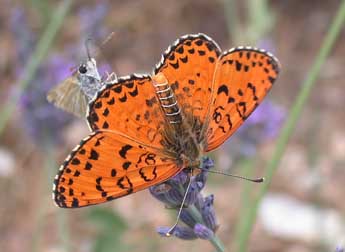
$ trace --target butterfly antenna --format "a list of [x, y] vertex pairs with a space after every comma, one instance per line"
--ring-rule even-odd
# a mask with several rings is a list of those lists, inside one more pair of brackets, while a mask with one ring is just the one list
[[249, 178], [238, 175], [231, 174], [222, 172], [221, 171], [211, 170], [200, 167], [195, 167], [195, 168], [208, 172], [212, 173], [217, 174], [223, 175], [236, 178], [241, 179], [252, 182], [257, 183], [261, 183], [265, 181], [264, 177], [258, 178]]
[[91, 38], [87, 38], [89, 39], [86, 39], [85, 44], [87, 55], [88, 59], [91, 60], [90, 52], [89, 43], [90, 43], [92, 39]]
[[101, 42], [100, 48], [102, 48], [114, 37], [115, 33], [116, 32], [111, 32], [102, 43]]
[[[113, 30], [103, 41], [98, 48], [99, 50], [98, 52], [104, 56], [107, 62], [109, 62], [110, 61], [106, 55], [108, 54], [104, 53], [103, 54], [103, 50], [106, 44], [114, 37], [115, 33]], [[112, 66], [114, 70], [115, 71], [110, 74], [108, 74], [108, 78], [106, 79], [109, 79], [109, 76], [115, 76], [115, 79], [117, 79], [116, 73], [118, 73], [118, 67], [117, 69], [116, 64], [113, 63]]]
[[166, 234], [167, 238], [168, 237], [172, 235], [172, 233], [178, 224], [182, 210], [184, 207], [184, 206], [187, 196], [189, 190], [192, 182], [192, 178], [190, 177], [189, 176], [189, 180], [185, 193], [181, 204], [176, 218], [176, 222], [174, 224], [168, 231]]

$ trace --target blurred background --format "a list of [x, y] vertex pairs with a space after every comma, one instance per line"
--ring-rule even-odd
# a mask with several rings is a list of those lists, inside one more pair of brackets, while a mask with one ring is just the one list
[[[212, 251], [211, 243], [203, 240], [186, 241], [175, 238], [162, 238], [155, 232], [156, 226], [173, 224], [176, 212], [169, 210], [151, 196], [147, 190], [100, 206], [70, 210], [56, 208], [51, 199], [52, 182], [59, 166], [75, 145], [89, 132], [85, 121], [60, 111], [46, 101], [46, 92], [71, 74], [71, 69], [86, 58], [85, 41], [90, 36], [96, 49], [112, 31], [115, 35], [101, 50], [96, 59], [101, 69], [114, 69], [119, 76], [135, 73], [150, 73], [166, 48], [181, 35], [202, 32], [213, 38], [224, 50], [241, 45], [257, 46], [272, 52], [280, 60], [282, 67], [281, 75], [267, 99], [233, 137], [212, 154], [217, 170], [250, 176], [262, 176], [265, 165], [271, 159], [276, 140], [292, 105], [312, 64], [341, 0], [274, 1], [256, 0], [237, 1], [233, 0], [213, 1], [199, 0], [171, 1], [148, 0], [118, 1], [44, 1], [34, 0], [20, 1], [0, 0], [0, 71], [2, 78], [0, 88], [0, 251], [9, 252], [32, 251], [58, 252], [157, 251]], [[247, 245], [249, 251], [260, 252], [310, 252], [333, 251], [345, 242], [345, 134], [344, 97], [345, 33], [344, 28], [323, 68], [318, 79], [270, 186], [258, 209], [256, 222]], [[203, 193], [215, 195], [215, 209], [220, 226], [217, 233], [228, 251], [236, 251], [243, 211], [262, 185], [212, 174]]]

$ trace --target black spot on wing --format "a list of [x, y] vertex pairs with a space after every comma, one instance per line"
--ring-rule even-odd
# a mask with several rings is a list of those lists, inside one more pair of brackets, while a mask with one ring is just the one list
[[122, 85], [116, 85], [112, 90], [117, 93], [121, 93], [122, 91]]
[[113, 105], [115, 102], [115, 98], [113, 97], [108, 101], [107, 102], [108, 105]]
[[73, 176], [78, 177], [80, 175], [80, 171], [78, 170], [76, 170]]
[[146, 105], [149, 107], [151, 107], [156, 103], [157, 103], [156, 97], [152, 97], [151, 99], [147, 99], [146, 101]]
[[203, 56], [207, 53], [203, 50], [198, 50], [198, 52], [200, 56]]
[[121, 150], [119, 152], [120, 156], [125, 159], [126, 159], [126, 155], [129, 150], [133, 148], [133, 146], [127, 144], [127, 145], [122, 146]]
[[75, 158], [72, 159], [71, 164], [74, 165], [79, 165], [80, 164], [80, 160], [79, 159], [75, 157]]
[[115, 177], [117, 173], [116, 170], [117, 169], [112, 169], [111, 172], [111, 177]]
[[131, 163], [132, 162], [126, 161], [128, 162], [124, 162], [122, 166], [123, 169], [126, 170], [130, 167]]
[[242, 66], [242, 65], [237, 59], [235, 63], [236, 63], [236, 70], [239, 71], [241, 70]]
[[183, 46], [181, 46], [177, 48], [176, 51], [177, 52], [181, 54], [185, 53], [184, 52], [184, 50]]
[[133, 81], [131, 82], [125, 83], [125, 85], [126, 87], [131, 89], [132, 88], [134, 87], [134, 82]]
[[94, 106], [97, 110], [98, 109], [102, 107], [102, 101], [99, 101], [95, 103]]
[[91, 170], [92, 166], [93, 165], [89, 162], [86, 162], [85, 167], [84, 169], [87, 170]]
[[173, 61], [174, 59], [175, 61], [175, 54], [173, 53], [169, 56], [169, 60]]
[[134, 97], [138, 95], [138, 89], [136, 85], [136, 87], [133, 91], [127, 92], [133, 97]]
[[127, 189], [127, 193], [129, 194], [133, 192], [133, 185], [130, 180], [127, 176], [126, 176], [119, 178], [119, 180], [117, 182], [117, 186], [118, 186], [122, 189]]
[[180, 59], [183, 63], [187, 63], [188, 62], [188, 58], [187, 54], [184, 58], [180, 58]]
[[77, 208], [75, 207], [79, 207], [79, 202], [77, 198], [73, 198], [72, 205], [72, 207]]
[[107, 108], [105, 108], [103, 112], [103, 116], [107, 117], [109, 114], [109, 109]]
[[218, 95], [222, 93], [226, 93], [225, 94], [227, 97], [229, 93], [228, 87], [224, 84], [223, 84], [218, 88], [217, 93]]
[[120, 102], [126, 102], [127, 100], [127, 96], [125, 93], [124, 96], [120, 98], [119, 99]]
[[141, 177], [145, 182], [149, 182], [155, 179], [156, 179], [157, 175], [156, 171], [156, 167], [155, 165], [152, 171], [152, 174], [147, 174], [145, 173], [143, 168], [142, 167], [139, 171], [139, 173]]
[[179, 63], [177, 60], [176, 63], [169, 63], [174, 69], [178, 69], [179, 67]]
[[91, 149], [91, 153], [90, 154], [89, 159], [94, 160], [98, 160], [99, 156], [99, 153], [93, 149]]

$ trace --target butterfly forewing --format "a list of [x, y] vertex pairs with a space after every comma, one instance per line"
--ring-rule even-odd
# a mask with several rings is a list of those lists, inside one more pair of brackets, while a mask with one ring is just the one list
[[87, 97], [81, 89], [79, 83], [78, 85], [78, 80], [75, 75], [73, 75], [62, 82], [51, 90], [49, 92], [47, 95], [47, 100], [51, 103], [55, 105], [55, 106], [73, 114], [80, 117], [86, 117], [86, 110], [88, 102]]
[[231, 50], [222, 54], [218, 62], [213, 83], [213, 101], [209, 110], [208, 121], [205, 127], [207, 140], [206, 147], [206, 151], [211, 151], [220, 145], [233, 134], [236, 130], [248, 117], [261, 102], [272, 86], [278, 75], [279, 71], [279, 63], [272, 55], [262, 50], [241, 47]]
[[90, 103], [89, 112], [87, 119], [92, 130], [97, 130], [101, 129], [110, 130], [114, 129], [134, 139], [136, 139], [148, 145], [162, 148], [162, 139], [161, 130], [163, 126], [164, 119], [164, 115], [161, 110], [152, 82], [151, 77], [147, 75], [143, 76], [132, 75], [131, 77], [120, 78], [113, 84], [108, 85], [98, 93], [97, 97]]
[[182, 37], [169, 47], [163, 56], [162, 60], [155, 69], [155, 74], [162, 73], [164, 74], [173, 90], [179, 105], [182, 109], [185, 115], [189, 115], [195, 118], [199, 119], [200, 123], [204, 121], [206, 115], [208, 104], [210, 103], [211, 93], [210, 84], [212, 81], [218, 56], [220, 55], [220, 50], [217, 44], [210, 38], [203, 34], [198, 34], [196, 35], [187, 35]]
[[150, 186], [164, 181], [179, 172], [181, 168], [177, 167], [174, 160], [167, 157], [158, 150], [141, 144], [128, 138], [118, 133], [110, 131], [99, 131], [92, 134], [75, 149], [67, 159], [60, 169], [60, 173], [56, 176], [53, 197], [57, 205], [61, 207], [80, 207], [104, 202], [124, 196], [146, 188]]

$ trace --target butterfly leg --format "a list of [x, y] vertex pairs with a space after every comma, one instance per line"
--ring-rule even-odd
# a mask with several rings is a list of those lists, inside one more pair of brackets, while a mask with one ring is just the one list
[[106, 77], [104, 82], [107, 84], [111, 84], [117, 81], [117, 75], [113, 72], [109, 74], [110, 73], [106, 72]]
[[176, 221], [172, 227], [170, 228], [166, 234], [166, 236], [171, 236], [172, 233], [178, 224], [182, 210], [185, 208], [185, 204], [189, 190], [193, 180], [191, 176], [189, 179], [189, 180], [184, 196], [181, 204], [179, 208], [178, 215], [177, 213]]

